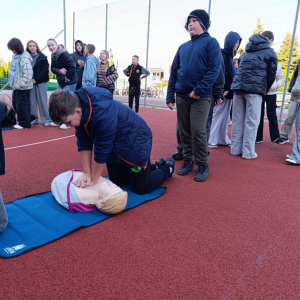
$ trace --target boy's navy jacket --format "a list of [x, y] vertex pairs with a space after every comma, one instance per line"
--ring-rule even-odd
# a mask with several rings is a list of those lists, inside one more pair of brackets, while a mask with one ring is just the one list
[[238, 68], [232, 84], [230, 89], [236, 91], [243, 93], [248, 93], [259, 94], [265, 96], [269, 91], [274, 82], [276, 77], [278, 60], [275, 51], [270, 47], [268, 38], [258, 34], [254, 34], [249, 38], [249, 42], [245, 47], [246, 52], [242, 54], [239, 60], [239, 68]]
[[193, 90], [199, 97], [211, 97], [212, 93], [212, 88], [219, 74], [222, 61], [221, 49], [216, 39], [211, 37], [207, 31], [199, 35], [191, 37], [191, 41], [186, 42], [180, 46], [176, 54], [172, 65], [170, 77], [168, 85], [168, 90], [166, 102], [175, 102], [174, 94], [183, 97], [189, 97], [189, 95]]
[[94, 160], [98, 163], [106, 163], [110, 155], [113, 154], [129, 164], [141, 167], [146, 167], [148, 159], [149, 161], [152, 145], [152, 132], [144, 120], [130, 108], [119, 102], [113, 99], [111, 92], [104, 88], [96, 87], [90, 87], [86, 88], [82, 88], [75, 92], [80, 99], [82, 107], [82, 117], [80, 126], [76, 128], [76, 132], [78, 151], [88, 150], [92, 150], [94, 144]]

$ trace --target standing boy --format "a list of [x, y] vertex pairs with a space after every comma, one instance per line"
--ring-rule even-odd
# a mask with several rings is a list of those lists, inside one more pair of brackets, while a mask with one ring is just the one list
[[278, 62], [276, 53], [271, 47], [269, 43], [269, 38], [258, 34], [254, 34], [249, 38], [249, 42], [246, 46], [246, 52], [240, 58], [239, 66], [230, 89], [234, 91], [233, 100], [233, 115], [232, 122], [231, 155], [241, 155], [246, 159], [252, 159], [257, 157], [255, 150], [255, 144], [257, 131], [260, 121], [262, 99], [269, 91], [276, 77], [277, 67]]
[[146, 77], [150, 75], [150, 72], [138, 64], [140, 58], [136, 55], [135, 54], [132, 58], [132, 64], [125, 69], [123, 71], [125, 75], [129, 77], [128, 82], [129, 80], [129, 106], [132, 110], [133, 102], [134, 97], [135, 99], [135, 110], [137, 114], [139, 111], [139, 104], [140, 90], [141, 80]]
[[211, 106], [212, 88], [218, 77], [222, 63], [221, 49], [216, 39], [211, 37], [207, 31], [210, 26], [210, 18], [206, 11], [198, 9], [191, 12], [188, 17], [185, 26], [191, 37], [191, 40], [181, 45], [176, 54], [172, 65], [168, 88], [167, 99], [167, 105], [172, 111], [175, 101], [175, 92], [176, 94], [177, 117], [179, 128], [179, 133], [183, 148], [183, 156], [184, 162], [177, 173], [183, 176], [188, 175], [193, 169], [194, 164], [193, 160], [194, 156], [198, 167], [196, 172], [195, 181], [206, 181], [209, 175], [208, 160], [208, 154], [206, 130], [206, 125], [209, 112]]
[[84, 66], [84, 70], [82, 80], [82, 87], [92, 87], [92, 86], [96, 87], [97, 79], [97, 68], [99, 64], [99, 58], [98, 58], [92, 54], [95, 52], [95, 46], [91, 44], [87, 44], [85, 47], [85, 50], [86, 62]]

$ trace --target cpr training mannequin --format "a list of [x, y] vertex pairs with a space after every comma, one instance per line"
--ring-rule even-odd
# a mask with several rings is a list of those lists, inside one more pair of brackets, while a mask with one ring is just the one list
[[76, 187], [73, 183], [82, 175], [82, 171], [73, 170], [65, 172], [55, 177], [51, 186], [51, 190], [56, 201], [71, 212], [77, 211], [78, 212], [85, 212], [97, 209], [106, 214], [116, 214], [124, 210], [127, 203], [128, 193], [124, 191], [112, 182], [110, 180], [100, 177], [95, 185], [84, 188]]

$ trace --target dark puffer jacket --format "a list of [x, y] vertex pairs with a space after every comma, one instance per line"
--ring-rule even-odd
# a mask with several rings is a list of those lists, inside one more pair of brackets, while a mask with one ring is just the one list
[[267, 38], [259, 34], [255, 34], [249, 38], [249, 42], [246, 46], [246, 51], [240, 58], [239, 67], [235, 76], [233, 82], [231, 86], [231, 90], [249, 93], [258, 94], [265, 96], [268, 92], [272, 85], [276, 77], [277, 67], [278, 62], [276, 53], [270, 46]]
[[225, 80], [224, 91], [229, 91], [229, 92], [226, 96], [227, 99], [233, 99], [233, 91], [229, 89], [233, 81], [233, 79], [236, 73], [236, 70], [234, 65], [233, 56], [233, 50], [235, 45], [239, 40], [240, 44], [242, 40], [239, 34], [231, 31], [227, 35], [225, 39], [224, 45], [224, 49], [222, 49], [222, 54], [224, 62], [225, 70]]
[[152, 132], [146, 123], [141, 117], [128, 107], [121, 103], [113, 99], [111, 92], [104, 88], [96, 87], [89, 87], [80, 89], [74, 92], [79, 96], [82, 107], [82, 117], [80, 126], [76, 128], [77, 143], [79, 151], [88, 150], [92, 150], [94, 145], [94, 160], [98, 163], [106, 163], [110, 155], [114, 154], [124, 161], [132, 165], [142, 167], [146, 167], [148, 159], [149, 161], [152, 145]]
[[36, 82], [36, 84], [44, 83], [49, 81], [49, 63], [46, 56], [42, 53], [39, 53], [39, 57], [37, 59], [33, 68], [33, 78]]
[[[51, 57], [51, 72], [57, 75], [57, 80], [60, 86], [63, 87], [67, 85], [71, 85], [77, 83], [77, 78], [76, 69], [74, 61], [72, 57], [64, 46], [60, 45], [59, 46], [59, 51], [57, 55], [52, 54]], [[59, 73], [59, 70], [63, 68], [65, 68], [67, 71], [66, 75]]]

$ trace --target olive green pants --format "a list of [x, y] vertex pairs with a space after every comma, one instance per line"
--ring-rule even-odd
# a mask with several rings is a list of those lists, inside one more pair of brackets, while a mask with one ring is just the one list
[[192, 160], [194, 155], [197, 166], [198, 165], [208, 165], [208, 153], [206, 131], [206, 124], [210, 108], [211, 101], [211, 97], [197, 99], [187, 98], [176, 96], [177, 117], [178, 121], [180, 139], [183, 147], [183, 156], [185, 160]]

